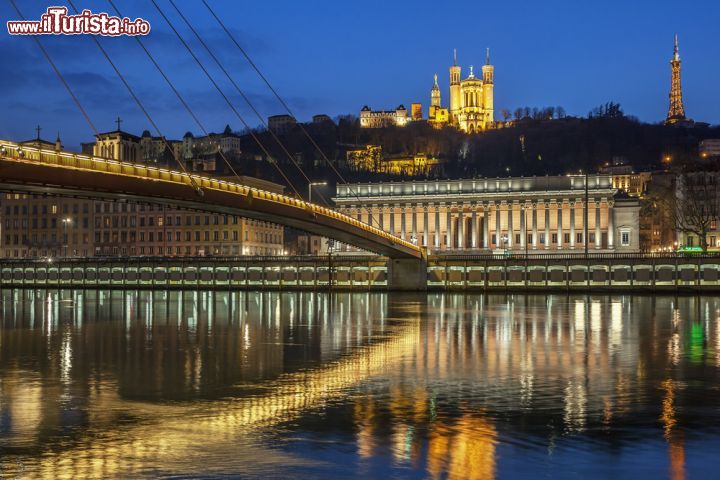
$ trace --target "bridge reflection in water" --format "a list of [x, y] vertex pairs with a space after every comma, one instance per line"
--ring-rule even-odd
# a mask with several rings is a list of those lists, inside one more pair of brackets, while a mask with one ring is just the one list
[[[686, 427], [711, 425], [718, 415], [693, 409], [698, 398], [719, 400], [716, 389], [688, 388], [686, 379], [720, 367], [720, 300], [713, 298], [482, 296], [293, 293], [40, 290], [2, 290], [0, 342], [0, 464], [4, 474], [64, 478], [178, 474], [317, 475], [330, 465], [348, 476], [378, 476], [378, 458], [385, 470], [414, 471], [435, 478], [492, 478], [503, 472], [527, 473], [556, 462], [559, 470], [567, 454], [603, 461], [602, 453], [643, 440], [667, 445], [656, 468], [678, 479], [685, 475]], [[295, 449], [287, 437], [311, 444], [329, 438], [353, 445], [358, 461], [347, 465], [304, 448]]]

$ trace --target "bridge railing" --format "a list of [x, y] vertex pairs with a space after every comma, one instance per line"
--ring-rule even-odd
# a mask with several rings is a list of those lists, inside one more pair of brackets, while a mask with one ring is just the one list
[[75, 153], [46, 149], [30, 145], [22, 145], [12, 142], [0, 141], [0, 156], [19, 162], [31, 163], [72, 169], [105, 173], [186, 185], [190, 187], [196, 185], [203, 189], [209, 189], [223, 191], [246, 196], [250, 195], [254, 197], [308, 211], [350, 224], [367, 232], [414, 251], [421, 252], [420, 248], [416, 245], [333, 209], [310, 203], [302, 200], [228, 181], [178, 171]]

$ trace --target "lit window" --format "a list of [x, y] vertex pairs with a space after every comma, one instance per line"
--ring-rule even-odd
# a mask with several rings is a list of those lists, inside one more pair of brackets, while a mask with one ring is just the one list
[[630, 232], [628, 231], [622, 231], [621, 234], [621, 245], [624, 246], [629, 246], [630, 244]]

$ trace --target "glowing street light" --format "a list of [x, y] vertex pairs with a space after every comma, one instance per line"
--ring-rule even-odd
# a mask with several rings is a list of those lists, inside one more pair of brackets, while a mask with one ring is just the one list
[[72, 220], [70, 217], [66, 217], [61, 220], [63, 224], [64, 234], [63, 241], [64, 239], [64, 249], [65, 251], [64, 256], [67, 257], [68, 249], [68, 232], [67, 234], [68, 225], [72, 224]]

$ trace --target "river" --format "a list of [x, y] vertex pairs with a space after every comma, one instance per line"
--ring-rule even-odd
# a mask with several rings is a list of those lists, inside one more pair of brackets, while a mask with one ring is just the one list
[[716, 454], [720, 449], [720, 298], [712, 297], [592, 295], [503, 295], [265, 292], [49, 290], [0, 290], [0, 478], [165, 477], [321, 478], [614, 478], [709, 478], [718, 475]]

